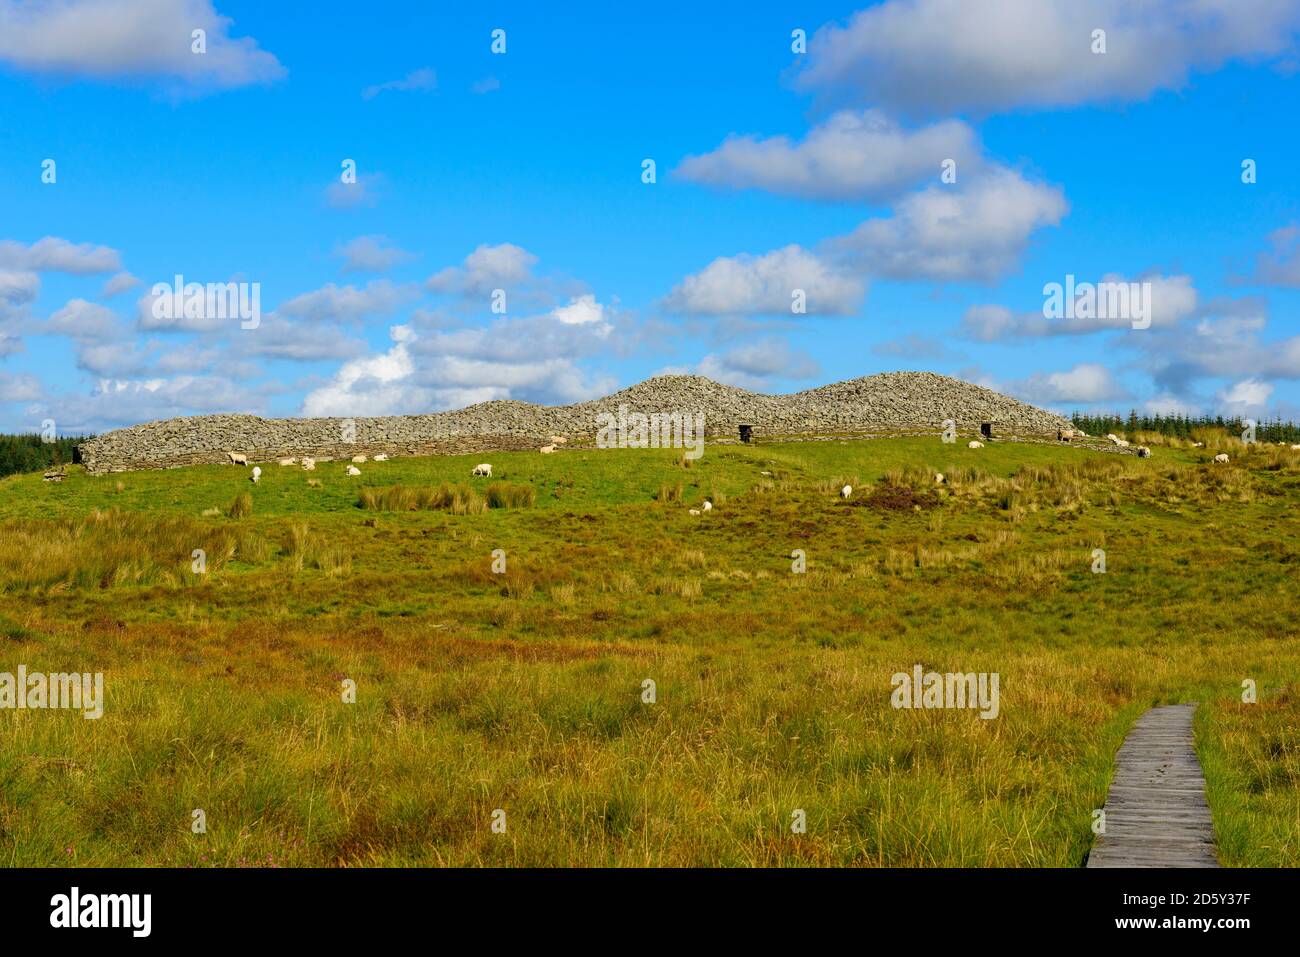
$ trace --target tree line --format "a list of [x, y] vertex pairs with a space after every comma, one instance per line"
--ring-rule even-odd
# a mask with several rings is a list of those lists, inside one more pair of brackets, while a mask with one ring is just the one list
[[57, 438], [54, 442], [45, 442], [39, 434], [12, 435], [0, 433], [0, 477], [18, 473], [43, 471], [55, 466], [78, 462], [77, 446], [91, 436], [78, 436]]
[[[1180, 438], [1190, 438], [1196, 429], [1217, 429], [1240, 437], [1246, 428], [1246, 421], [1240, 417], [1168, 415], [1140, 415], [1133, 409], [1126, 418], [1117, 414], [1090, 414], [1072, 413], [1071, 420], [1075, 427], [1092, 436], [1103, 436], [1109, 433], [1153, 432]], [[1292, 421], [1277, 419], [1256, 422], [1255, 439], [1260, 442], [1300, 442], [1300, 425]]]

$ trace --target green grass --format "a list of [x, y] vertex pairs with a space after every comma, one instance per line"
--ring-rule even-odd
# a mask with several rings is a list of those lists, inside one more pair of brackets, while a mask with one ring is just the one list
[[[231, 465], [92, 477], [74, 467], [61, 485], [22, 475], [0, 481], [0, 671], [104, 671], [106, 712], [97, 722], [59, 711], [0, 711], [0, 862], [13, 865], [328, 864], [1079, 866], [1091, 844], [1090, 813], [1104, 802], [1114, 753], [1135, 717], [1154, 704], [1198, 699], [1197, 738], [1225, 865], [1300, 864], [1300, 774], [1296, 716], [1300, 455], [1233, 447], [1230, 467], [1209, 465], [1210, 450], [1158, 448], [1150, 461], [1045, 445], [995, 443], [979, 451], [920, 438], [712, 447], [687, 469], [673, 450], [492, 454], [493, 481], [468, 476], [482, 456], [392, 459], [346, 477], [344, 463], [320, 463], [315, 473], [266, 465], [258, 486]], [[927, 670], [999, 673], [1002, 714], [891, 709], [891, 675], [921, 663]], [[190, 833], [192, 810], [206, 811], [207, 834]], [[1106, 550], [1107, 574], [1091, 573], [1093, 548]], [[1257, 682], [1259, 702], [1241, 703], [1243, 679]], [[490, 830], [494, 809], [507, 811], [507, 833]], [[807, 813], [807, 833], [790, 833], [794, 810]], [[806, 553], [807, 573], [791, 573], [793, 550]], [[356, 704], [341, 701], [343, 680], [356, 681]], [[195, 548], [205, 552], [207, 574], [191, 571]], [[657, 702], [642, 703], [644, 680], [655, 681]]]

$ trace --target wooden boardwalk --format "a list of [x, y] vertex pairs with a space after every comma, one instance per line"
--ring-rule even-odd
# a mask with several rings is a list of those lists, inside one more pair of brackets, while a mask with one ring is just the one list
[[1105, 805], [1105, 833], [1097, 836], [1086, 866], [1090, 868], [1113, 867], [1218, 867], [1211, 814], [1205, 796], [1205, 779], [1192, 745], [1192, 721], [1195, 703], [1153, 708], [1140, 717], [1116, 756], [1116, 770]]

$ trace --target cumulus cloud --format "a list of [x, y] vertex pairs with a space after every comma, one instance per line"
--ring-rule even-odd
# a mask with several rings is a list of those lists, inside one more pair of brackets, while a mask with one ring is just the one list
[[720, 382], [752, 390], [765, 390], [775, 381], [786, 379], [808, 379], [820, 374], [820, 367], [816, 360], [805, 351], [793, 349], [787, 340], [772, 337], [741, 345], [720, 353], [712, 353], [705, 356], [695, 369], [698, 373]]
[[415, 298], [419, 291], [411, 284], [398, 285], [386, 280], [375, 280], [362, 287], [347, 285], [340, 287], [332, 283], [321, 288], [295, 297], [280, 305], [277, 311], [284, 316], [318, 322], [344, 322], [357, 321], [370, 317], [388, 315]]
[[[994, 304], [983, 304], [970, 307], [963, 316], [959, 334], [964, 338], [982, 342], [1003, 341], [1018, 338], [1081, 335], [1097, 332], [1130, 330], [1135, 317], [1130, 307], [1128, 314], [1066, 318], [1049, 318], [1044, 316], [1042, 307], [1035, 311], [1015, 312], [1005, 306]], [[1196, 314], [1198, 307], [1198, 296], [1191, 277], [1186, 275], [1165, 276], [1149, 274], [1131, 280], [1117, 273], [1108, 273], [1101, 278], [1101, 282], [1122, 284], [1149, 283], [1151, 328], [1173, 326]], [[1051, 281], [1064, 286], [1065, 276]], [[1076, 288], [1084, 281], [1082, 277], [1076, 277]], [[1080, 297], [1076, 291], [1076, 304]]]
[[355, 182], [345, 183], [338, 177], [325, 188], [324, 193], [326, 204], [335, 209], [345, 210], [374, 207], [378, 204], [387, 186], [387, 178], [381, 173], [358, 173]]
[[229, 347], [232, 355], [307, 362], [315, 361], [345, 359], [364, 354], [367, 347], [364, 341], [347, 335], [336, 326], [327, 324], [294, 322], [276, 313], [264, 316], [257, 328], [232, 333]]
[[104, 306], [81, 299], [73, 299], [51, 315], [41, 331], [68, 336], [82, 340], [94, 340], [110, 338], [121, 333], [117, 318], [111, 310]]
[[1293, 224], [1277, 230], [1267, 236], [1272, 249], [1268, 252], [1260, 255], [1257, 264], [1257, 279], [1263, 283], [1291, 288], [1300, 288], [1300, 225]]
[[55, 237], [45, 237], [30, 245], [11, 240], [0, 241], [0, 269], [42, 272], [54, 272], [83, 275], [110, 272], [121, 268], [119, 252], [108, 247], [87, 243], [75, 244], [67, 240]]
[[[1159, 90], [1182, 88], [1193, 71], [1214, 69], [1233, 59], [1267, 59], [1293, 50], [1300, 10], [1292, 0], [1073, 0], [890, 0], [855, 13], [845, 24], [823, 27], [811, 39], [805, 66], [795, 75], [795, 86], [835, 98], [881, 106], [897, 114], [929, 115], [1142, 100]], [[1106, 53], [1092, 53], [1092, 32], [1106, 29]]]
[[1013, 394], [1027, 401], [1039, 404], [1082, 403], [1096, 403], [1126, 398], [1128, 394], [1105, 366], [1093, 363], [1081, 363], [1068, 370], [1035, 374], [1024, 380], [1012, 384], [1009, 388]]
[[111, 298], [140, 284], [141, 280], [130, 273], [124, 271], [114, 274], [104, 285], [100, 294], [101, 298], [106, 299]]
[[219, 412], [235, 412], [265, 414], [268, 389], [242, 384], [229, 377], [214, 375], [183, 375], [175, 377], [125, 378], [104, 378], [98, 381], [88, 394], [68, 393], [47, 396], [42, 400], [43, 412], [59, 422], [61, 429], [69, 432], [105, 430], [154, 420], [190, 415]]
[[1061, 189], [1028, 181], [1012, 170], [998, 169], [965, 181], [962, 188], [937, 185], [905, 197], [897, 205], [893, 216], [865, 221], [849, 235], [828, 241], [826, 248], [832, 256], [866, 274], [889, 279], [967, 280], [992, 281], [1014, 270], [1035, 229], [1058, 224], [1069, 208]]
[[443, 293], [457, 293], [465, 295], [481, 295], [497, 288], [506, 289], [532, 280], [532, 267], [539, 261], [537, 256], [512, 243], [503, 243], [495, 245], [482, 244], [468, 255], [461, 267], [447, 267], [425, 281], [428, 291]]
[[810, 315], [849, 314], [856, 310], [865, 292], [865, 285], [860, 279], [843, 273], [816, 255], [797, 245], [790, 245], [763, 255], [744, 254], [716, 259], [698, 273], [689, 275], [665, 297], [663, 304], [669, 311], [694, 315], [723, 315], [735, 313], [751, 313], [773, 315], [791, 315], [795, 290], [802, 290], [806, 297], [806, 313]]
[[30, 374], [0, 372], [0, 402], [25, 402], [38, 400], [42, 397], [43, 389], [40, 381]]
[[[232, 20], [217, 13], [210, 0], [53, 0], [41, 3], [0, 0], [0, 61], [23, 70], [46, 74], [101, 78], [166, 78], [184, 89], [219, 89], [273, 81], [285, 75], [285, 70], [273, 54], [261, 49], [253, 38], [230, 36]], [[193, 52], [192, 32], [198, 28], [206, 32], [206, 53]]]
[[882, 342], [873, 346], [871, 350], [875, 355], [912, 359], [944, 360], [954, 358], [955, 354], [943, 340], [915, 333], [910, 333], [897, 339]]
[[335, 254], [344, 260], [343, 272], [386, 272], [415, 258], [414, 254], [393, 246], [388, 238], [382, 235], [368, 235], [355, 238], [339, 247]]
[[1218, 392], [1216, 398], [1221, 411], [1227, 416], [1247, 416], [1263, 412], [1275, 388], [1273, 384], [1254, 378], [1236, 382]]
[[433, 91], [437, 86], [435, 70], [425, 67], [410, 72], [404, 78], [369, 86], [361, 93], [364, 99], [369, 100], [385, 92]]
[[751, 135], [730, 137], [713, 152], [684, 159], [675, 172], [680, 177], [713, 186], [737, 189], [756, 188], [775, 193], [813, 199], [846, 201], [887, 199], [927, 179], [938, 181], [944, 160], [955, 160], [960, 175], [979, 164], [979, 147], [973, 130], [960, 120], [947, 120], [915, 130], [905, 130], [880, 110], [841, 111], [815, 127], [798, 144], [783, 136], [761, 139]]

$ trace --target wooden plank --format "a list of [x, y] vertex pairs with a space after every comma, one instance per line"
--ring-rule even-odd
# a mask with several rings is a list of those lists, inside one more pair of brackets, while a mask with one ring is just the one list
[[1086, 862], [1089, 868], [1118, 867], [1218, 867], [1212, 817], [1205, 796], [1205, 778], [1192, 745], [1192, 719], [1196, 704], [1156, 707], [1140, 717], [1116, 754], [1116, 768], [1105, 806], [1105, 833], [1098, 836]]

